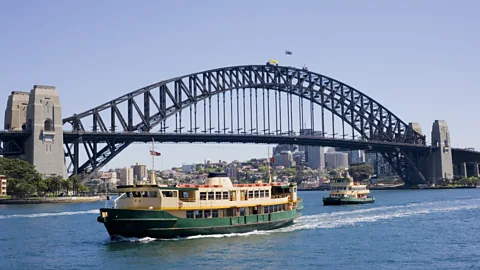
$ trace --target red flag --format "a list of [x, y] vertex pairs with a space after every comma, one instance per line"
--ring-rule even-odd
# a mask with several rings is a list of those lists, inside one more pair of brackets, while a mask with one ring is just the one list
[[161, 154], [162, 153], [158, 152], [150, 150], [150, 154], [154, 156], [160, 156]]
[[274, 163], [274, 157], [271, 157], [270, 160], [271, 163]]

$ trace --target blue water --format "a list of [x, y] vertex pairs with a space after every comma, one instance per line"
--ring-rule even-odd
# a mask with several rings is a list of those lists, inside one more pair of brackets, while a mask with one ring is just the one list
[[203, 236], [172, 240], [136, 239], [126, 239], [114, 242], [110, 240], [102, 224], [96, 221], [98, 210], [104, 203], [61, 204], [43, 205], [0, 205], [0, 269], [192, 269], [428, 269], [480, 269], [480, 189], [463, 190], [374, 191], [371, 191], [377, 200], [376, 204], [357, 206], [323, 206], [321, 198], [328, 192], [299, 192], [305, 201], [303, 216], [290, 227], [267, 232], [254, 232], [243, 234]]

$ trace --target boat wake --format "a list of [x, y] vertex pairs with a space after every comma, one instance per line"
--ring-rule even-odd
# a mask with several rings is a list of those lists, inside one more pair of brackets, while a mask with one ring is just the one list
[[405, 205], [375, 207], [350, 211], [342, 211], [330, 213], [325, 213], [303, 216], [295, 220], [294, 224], [290, 226], [273, 230], [265, 231], [253, 231], [245, 233], [218, 234], [212, 235], [200, 235], [181, 238], [170, 239], [138, 238], [120, 238], [115, 241], [123, 241], [147, 243], [153, 241], [167, 241], [190, 240], [208, 238], [249, 237], [250, 236], [269, 235], [279, 233], [287, 233], [301, 230], [324, 229], [331, 229], [345, 227], [351, 227], [366, 223], [372, 223], [384, 220], [417, 216], [446, 212], [461, 211], [475, 209], [480, 209], [480, 199], [470, 199], [468, 200], [442, 201], [432, 202], [416, 203]]
[[98, 214], [99, 210], [98, 209], [94, 209], [94, 210], [81, 211], [63, 212], [56, 212], [44, 213], [24, 214], [20, 214], [4, 215], [0, 215], [0, 219], [21, 218], [35, 218], [42, 217], [63, 216], [77, 215], [88, 214]]

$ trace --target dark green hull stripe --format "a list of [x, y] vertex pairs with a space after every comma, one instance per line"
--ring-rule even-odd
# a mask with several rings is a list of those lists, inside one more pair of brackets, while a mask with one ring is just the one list
[[373, 199], [366, 200], [356, 199], [346, 199], [328, 198], [324, 198], [323, 201], [324, 205], [337, 205], [356, 204], [364, 204], [373, 203], [376, 201]]
[[269, 230], [278, 228], [292, 224], [294, 219], [300, 216], [303, 205], [303, 201], [301, 201], [296, 209], [266, 214], [253, 215], [233, 217], [211, 218], [178, 218], [165, 211], [159, 210], [135, 210], [104, 208], [100, 209], [102, 213], [106, 212], [108, 216], [104, 218], [100, 216], [96, 219], [105, 225], [108, 232], [111, 236], [134, 237], [172, 238], [179, 237], [184, 237], [196, 235], [215, 234], [242, 233], [257, 230]]

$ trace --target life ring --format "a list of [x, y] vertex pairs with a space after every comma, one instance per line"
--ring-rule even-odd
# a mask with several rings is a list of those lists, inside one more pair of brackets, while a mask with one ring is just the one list
[[183, 206], [183, 202], [181, 201], [178, 202], [179, 208], [182, 208]]

